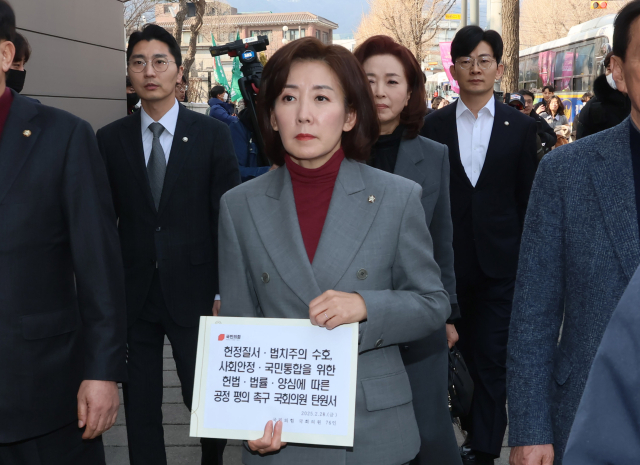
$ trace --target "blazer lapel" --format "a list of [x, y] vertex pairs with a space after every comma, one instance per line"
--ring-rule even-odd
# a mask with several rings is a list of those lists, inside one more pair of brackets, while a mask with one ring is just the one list
[[508, 115], [501, 103], [495, 102], [494, 122], [492, 128], [491, 135], [484, 162], [484, 163], [475, 187], [480, 186], [483, 181], [487, 176], [486, 172], [491, 169], [491, 165], [495, 162], [496, 156], [495, 154], [500, 150], [500, 145], [504, 140], [508, 140], [511, 136], [509, 132], [510, 126], [505, 125], [505, 122], [508, 122]]
[[607, 149], [601, 151], [589, 165], [591, 176], [608, 232], [626, 276], [630, 280], [633, 275], [640, 260], [640, 233], [638, 229], [637, 210], [635, 198], [635, 190], [631, 158], [629, 129], [629, 122], [627, 120], [611, 131]]
[[142, 139], [141, 120], [141, 112], [138, 111], [126, 119], [123, 125], [123, 137], [121, 140], [123, 150], [132, 169], [135, 177], [139, 184], [149, 207], [156, 213], [155, 205], [150, 188], [145, 161]]
[[421, 149], [419, 141], [417, 137], [413, 139], [403, 139], [400, 144], [398, 155], [394, 171], [394, 174], [401, 176], [414, 181], [421, 185], [422, 184], [426, 174], [418, 168], [420, 162], [424, 159], [424, 155]]
[[13, 102], [3, 130], [0, 145], [0, 204], [13, 184], [36, 142], [41, 131], [33, 119], [38, 114], [36, 106], [28, 100], [12, 91], [13, 97]]
[[273, 179], [265, 194], [254, 196], [248, 198], [249, 209], [254, 223], [267, 252], [280, 276], [307, 307], [310, 302], [321, 294], [309, 261], [303, 241], [298, 221], [291, 180], [288, 170], [283, 166], [272, 175]]
[[[158, 215], [161, 215], [164, 210], [181, 171], [185, 161], [191, 149], [195, 146], [197, 133], [196, 128], [193, 124], [195, 120], [187, 109], [182, 105], [180, 105], [179, 113], [166, 172], [159, 207]], [[187, 142], [183, 140], [186, 136]]]
[[[318, 247], [314, 259], [312, 268], [321, 292], [334, 288], [340, 280], [355, 257], [368, 232], [382, 202], [386, 186], [366, 186], [362, 178], [361, 170], [363, 166], [353, 160], [344, 160], [337, 178], [329, 208]], [[368, 201], [370, 196], [376, 197], [373, 202]]]

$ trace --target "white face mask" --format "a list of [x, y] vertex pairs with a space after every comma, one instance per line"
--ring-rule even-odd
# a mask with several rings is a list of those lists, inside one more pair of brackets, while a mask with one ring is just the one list
[[228, 93], [224, 93], [226, 94], [223, 94], [223, 100], [226, 102], [228, 98]]
[[606, 78], [607, 82], [612, 89], [617, 90], [617, 86], [616, 83], [613, 78], [612, 74], [610, 74], [606, 76]]

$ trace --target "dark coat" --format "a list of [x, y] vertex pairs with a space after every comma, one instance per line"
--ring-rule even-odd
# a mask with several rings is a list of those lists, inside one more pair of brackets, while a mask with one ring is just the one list
[[220, 196], [240, 182], [238, 166], [227, 126], [213, 119], [189, 110], [181, 105], [168, 164], [158, 213], [155, 208], [147, 175], [142, 140], [140, 112], [116, 121], [98, 131], [98, 142], [107, 167], [116, 213], [119, 219], [119, 232], [125, 271], [128, 320], [129, 326], [135, 321], [143, 308], [156, 266], [158, 268], [165, 301], [173, 320], [181, 326], [197, 326], [200, 315], [211, 315], [214, 298], [218, 292], [217, 239]]
[[463, 168], [459, 151], [456, 116], [457, 101], [427, 116], [421, 132], [423, 136], [448, 146], [451, 169], [451, 180], [450, 184], [454, 258], [456, 277], [470, 273], [475, 261], [471, 257], [475, 253], [484, 273], [493, 278], [515, 277], [521, 236], [530, 191], [536, 168], [536, 125], [533, 119], [508, 106], [496, 102], [494, 124], [484, 165], [476, 186], [472, 186]]
[[530, 115], [536, 122], [536, 131], [543, 145], [543, 150], [547, 152], [552, 149], [555, 145], [557, 141], [557, 136], [555, 132], [551, 127], [546, 121], [546, 120], [534, 111], [532, 109]]
[[93, 131], [88, 123], [66, 112], [39, 104], [12, 92], [14, 100], [2, 135], [0, 152], [0, 443], [9, 443], [45, 434], [77, 420], [77, 392], [82, 380], [126, 381], [126, 323], [123, 273], [114, 212], [107, 178]]
[[239, 121], [236, 116], [232, 116], [234, 107], [232, 105], [222, 101], [216, 98], [211, 98], [208, 103], [210, 107], [209, 114], [212, 117], [229, 125], [233, 122]]
[[560, 465], [569, 433], [595, 354], [612, 313], [640, 262], [640, 239], [630, 147], [629, 120], [613, 128], [556, 149], [542, 159], [531, 194], [522, 241], [509, 335], [507, 374], [509, 405], [509, 446], [553, 444], [555, 449], [555, 464]]
[[245, 182], [268, 172], [271, 166], [260, 166], [257, 145], [254, 141], [252, 132], [246, 127], [242, 120], [230, 123], [229, 126], [236, 156], [239, 164], [239, 168], [242, 182]]
[[640, 269], [637, 269], [610, 320], [595, 357], [571, 431], [563, 461], [564, 465], [605, 465], [610, 464], [621, 465], [637, 463], [640, 456], [640, 442], [638, 438], [638, 419], [640, 415], [640, 398], [637, 393], [640, 382], [640, 311]]
[[582, 109], [578, 117], [578, 121], [576, 137], [578, 139], [594, 134], [613, 127], [619, 124], [629, 116], [631, 109], [631, 103], [628, 96], [617, 90], [612, 89], [607, 82], [605, 75], [601, 75], [594, 82], [594, 96]]

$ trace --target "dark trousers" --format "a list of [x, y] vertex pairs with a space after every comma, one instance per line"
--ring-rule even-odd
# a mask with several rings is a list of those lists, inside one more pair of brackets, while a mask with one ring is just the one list
[[457, 291], [458, 301], [461, 312], [461, 320], [456, 325], [460, 339], [457, 345], [464, 358], [474, 382], [474, 393], [470, 414], [461, 419], [462, 428], [471, 435], [470, 449], [499, 457], [507, 424], [506, 401], [506, 366], [508, 333], [512, 306], [515, 278], [494, 279], [486, 276], [476, 262], [473, 271], [464, 276], [457, 276]]
[[5, 444], [0, 444], [0, 465], [105, 465], [105, 457], [102, 440], [102, 436], [86, 441], [82, 439], [83, 429], [78, 428], [77, 421], [44, 435], [13, 443]]
[[[130, 465], [167, 465], [162, 421], [163, 375], [163, 356], [165, 334], [171, 343], [178, 376], [181, 383], [183, 400], [188, 409], [191, 409], [197, 350], [198, 327], [183, 327], [176, 324], [170, 316], [163, 297], [158, 272], [156, 271], [142, 314], [128, 329], [128, 339], [127, 364], [129, 381], [123, 386]], [[227, 440], [209, 439], [202, 438], [202, 465], [222, 465], [222, 456]]]

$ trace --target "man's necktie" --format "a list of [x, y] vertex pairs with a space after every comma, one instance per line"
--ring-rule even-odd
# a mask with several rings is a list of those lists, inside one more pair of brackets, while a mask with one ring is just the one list
[[155, 122], [149, 125], [149, 129], [153, 134], [152, 148], [149, 160], [147, 166], [148, 175], [152, 194], [157, 212], [158, 212], [166, 170], [166, 160], [164, 151], [160, 142], [159, 138], [165, 129], [160, 123]]

